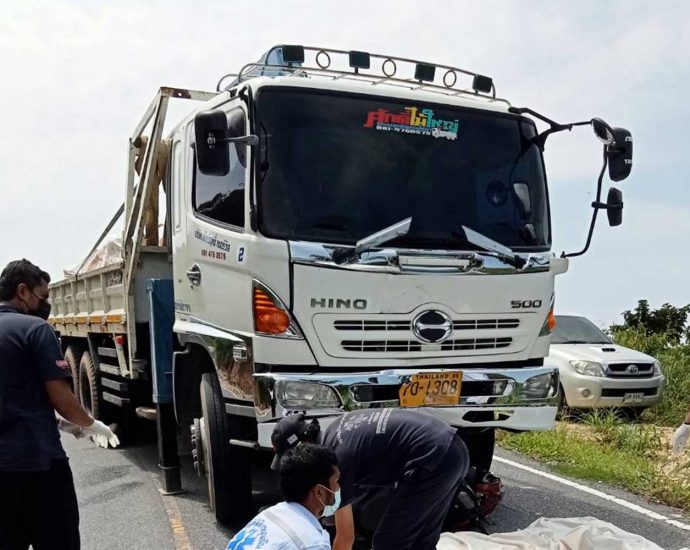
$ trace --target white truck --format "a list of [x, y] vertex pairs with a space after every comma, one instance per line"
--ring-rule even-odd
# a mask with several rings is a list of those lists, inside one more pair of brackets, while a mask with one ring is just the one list
[[[158, 419], [163, 465], [174, 469], [174, 437], [192, 434], [197, 468], [208, 477], [210, 502], [218, 519], [224, 522], [245, 514], [251, 501], [251, 465], [269, 445], [273, 424], [285, 414], [302, 411], [325, 422], [346, 410], [376, 407], [417, 407], [458, 427], [464, 435], [486, 429], [537, 430], [552, 427], [558, 405], [558, 367], [544, 363], [553, 327], [554, 277], [567, 270], [568, 258], [551, 253], [551, 220], [542, 150], [550, 133], [590, 125], [604, 144], [604, 167], [599, 177], [591, 228], [583, 254], [589, 246], [598, 210], [606, 209], [611, 225], [621, 224], [622, 197], [615, 188], [602, 203], [602, 182], [606, 166], [614, 182], [628, 177], [632, 163], [631, 133], [596, 119], [564, 125], [498, 98], [491, 78], [458, 68], [371, 53], [285, 45], [274, 47], [258, 61], [222, 78], [215, 93], [162, 87], [130, 139], [128, 181], [124, 212], [123, 258], [115, 264], [75, 275], [52, 285], [54, 327], [59, 332], [80, 398], [95, 414], [125, 426], [133, 411], [152, 419], [151, 403], [174, 405], [175, 418]], [[157, 326], [147, 294], [149, 279], [172, 280], [168, 299], [175, 319]], [[166, 192], [165, 240], [144, 235], [144, 220], [155, 206], [159, 178]], [[163, 139], [167, 106], [172, 97], [202, 102]], [[539, 133], [534, 118], [547, 124]]]

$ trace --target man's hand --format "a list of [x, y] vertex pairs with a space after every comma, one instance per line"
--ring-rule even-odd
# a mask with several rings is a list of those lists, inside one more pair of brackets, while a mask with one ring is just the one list
[[82, 433], [87, 436], [90, 436], [96, 445], [107, 449], [109, 445], [114, 448], [120, 445], [119, 439], [109, 427], [100, 421], [94, 420], [91, 425], [82, 428]]
[[72, 423], [62, 418], [58, 418], [58, 428], [59, 430], [72, 435], [76, 438], [80, 438], [84, 436], [81, 426]]
[[690, 438], [690, 424], [684, 423], [675, 431], [672, 440], [672, 449], [675, 454], [681, 454], [685, 448]]

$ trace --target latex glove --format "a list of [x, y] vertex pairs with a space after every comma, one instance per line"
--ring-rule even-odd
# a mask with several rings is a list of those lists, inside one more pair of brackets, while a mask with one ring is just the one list
[[82, 430], [83, 434], [90, 437], [97, 445], [104, 448], [108, 448], [108, 445], [115, 447], [119, 446], [120, 442], [118, 438], [109, 427], [100, 421], [94, 420], [93, 424], [87, 427], [83, 427]]
[[62, 418], [58, 418], [58, 428], [59, 430], [72, 435], [76, 438], [80, 438], [84, 436], [81, 426], [72, 423]]
[[690, 437], [690, 424], [682, 424], [674, 433], [672, 440], [672, 446], [674, 454], [681, 454], [686, 446]]

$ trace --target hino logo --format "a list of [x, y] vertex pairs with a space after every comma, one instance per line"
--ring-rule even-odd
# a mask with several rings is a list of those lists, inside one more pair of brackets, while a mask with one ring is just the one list
[[636, 374], [639, 372], [639, 368], [637, 365], [631, 364], [626, 368], [626, 372], [629, 374]]
[[430, 343], [440, 343], [444, 341], [451, 335], [453, 328], [453, 322], [445, 313], [435, 310], [430, 310], [421, 313], [412, 321], [412, 330], [416, 337], [423, 342]]
[[367, 308], [367, 300], [363, 299], [356, 299], [324, 298], [311, 298], [311, 308], [345, 309], [350, 309], [363, 310]]

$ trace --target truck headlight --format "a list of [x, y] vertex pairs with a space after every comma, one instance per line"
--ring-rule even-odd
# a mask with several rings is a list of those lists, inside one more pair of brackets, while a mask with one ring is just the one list
[[331, 387], [323, 384], [301, 381], [280, 381], [276, 383], [276, 397], [280, 405], [287, 410], [294, 410], [327, 409], [340, 408], [341, 404], [340, 399], [336, 391]]
[[653, 364], [653, 372], [654, 376], [659, 376], [663, 374], [660, 362], [655, 360]]
[[521, 396], [525, 399], [541, 399], [553, 397], [557, 394], [558, 386], [558, 375], [555, 371], [534, 376], [529, 378], [523, 383]]
[[602, 377], [605, 375], [601, 364], [596, 362], [587, 361], [581, 360], [574, 360], [569, 362], [570, 366], [578, 373], [583, 375], [597, 377]]

